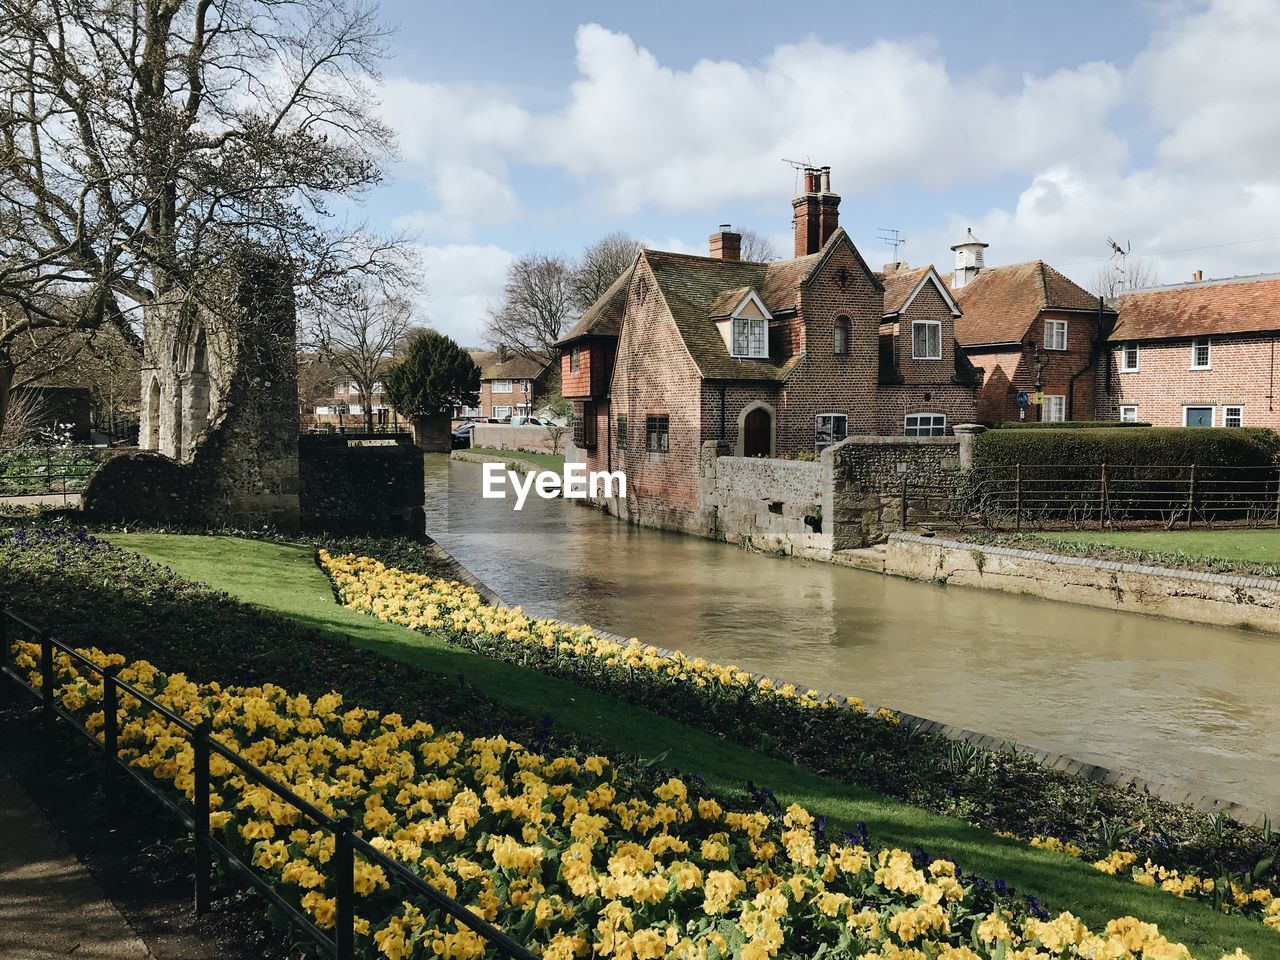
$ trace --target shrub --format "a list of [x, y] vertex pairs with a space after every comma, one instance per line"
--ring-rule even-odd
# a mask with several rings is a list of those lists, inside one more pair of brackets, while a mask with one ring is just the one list
[[1089, 429], [1147, 427], [1151, 426], [1149, 422], [1119, 421], [1058, 421], [1054, 422], [1030, 421], [1008, 421], [992, 425], [992, 429]]
[[1096, 428], [1077, 429], [1058, 424], [1052, 429], [987, 431], [975, 438], [974, 462], [977, 467], [1011, 467], [1017, 464], [1064, 465], [1103, 464], [1151, 466], [1265, 466], [1273, 464], [1280, 450], [1280, 436], [1267, 428], [1150, 428], [1132, 431]]

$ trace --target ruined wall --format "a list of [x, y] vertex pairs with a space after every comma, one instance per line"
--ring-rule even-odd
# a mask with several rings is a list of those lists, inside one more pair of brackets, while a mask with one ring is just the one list
[[299, 449], [301, 515], [305, 529], [351, 532], [379, 532], [418, 537], [425, 532], [424, 501], [425, 478], [422, 451], [405, 436], [397, 440], [362, 441], [327, 435], [309, 435], [301, 438]]
[[204, 285], [197, 295], [151, 308], [145, 316], [142, 421], [139, 441], [144, 450], [171, 458], [172, 467], [156, 464], [154, 455], [119, 457], [93, 477], [83, 499], [86, 513], [98, 519], [166, 521], [213, 525], [271, 525], [287, 528], [299, 526], [298, 417], [295, 308], [291, 277], [278, 259], [259, 251], [242, 250], [229, 257], [223, 272]]
[[825, 467], [821, 462], [717, 456], [717, 443], [704, 443], [701, 502], [705, 535], [762, 550], [801, 555], [822, 555], [831, 549], [830, 530], [824, 528]]

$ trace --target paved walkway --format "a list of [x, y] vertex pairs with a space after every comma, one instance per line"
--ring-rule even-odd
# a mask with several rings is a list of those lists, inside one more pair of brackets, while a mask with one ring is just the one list
[[42, 960], [71, 957], [77, 960], [150, 960], [151, 955], [82, 864], [71, 855], [54, 828], [9, 775], [0, 766], [0, 957], [4, 960]]

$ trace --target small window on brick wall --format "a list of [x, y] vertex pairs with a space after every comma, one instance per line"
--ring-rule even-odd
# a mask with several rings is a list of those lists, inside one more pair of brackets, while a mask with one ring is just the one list
[[580, 371], [580, 347], [574, 345], [570, 350], [569, 356], [570, 364], [570, 371], [575, 373]]
[[615, 438], [616, 448], [620, 450], [626, 449], [627, 445], [627, 416], [620, 415], [616, 417]]
[[595, 404], [587, 402], [575, 402], [573, 417], [573, 436], [575, 445], [581, 448], [593, 448], [596, 444], [596, 429]]
[[841, 356], [849, 355], [849, 347], [851, 324], [847, 316], [840, 316], [835, 319], [833, 330], [833, 354]]
[[648, 415], [646, 419], [646, 448], [649, 453], [667, 454], [669, 450], [669, 415]]

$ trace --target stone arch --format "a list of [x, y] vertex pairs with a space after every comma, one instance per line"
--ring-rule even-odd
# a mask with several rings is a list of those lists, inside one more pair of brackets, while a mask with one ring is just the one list
[[[776, 455], [776, 438], [777, 420], [775, 408], [765, 401], [756, 401], [743, 407], [738, 416], [738, 429], [734, 455], [741, 457], [746, 456], [756, 456], [763, 453], [770, 458]], [[754, 430], [766, 429], [762, 421], [767, 415], [767, 450], [752, 448], [749, 453], [747, 434], [749, 417]]]

